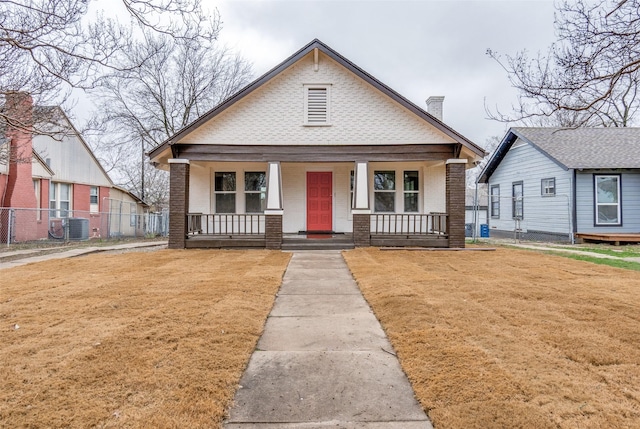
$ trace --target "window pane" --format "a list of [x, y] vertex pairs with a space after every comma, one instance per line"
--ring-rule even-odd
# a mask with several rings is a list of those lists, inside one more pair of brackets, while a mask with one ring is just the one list
[[69, 201], [70, 191], [70, 185], [68, 184], [60, 184], [60, 200], [63, 201]]
[[404, 208], [405, 212], [418, 212], [418, 193], [405, 193], [404, 196]]
[[395, 198], [395, 193], [389, 192], [375, 192], [375, 212], [395, 212], [394, 202]]
[[65, 218], [69, 216], [68, 209], [69, 211], [69, 202], [67, 201], [65, 202], [61, 201], [60, 204], [60, 217]]
[[216, 194], [216, 213], [235, 213], [235, 194]]
[[235, 172], [215, 172], [215, 191], [228, 191], [232, 192], [236, 190], [236, 176]]
[[50, 184], [50, 190], [49, 194], [51, 202], [56, 200], [56, 184], [52, 182]]
[[405, 171], [404, 174], [404, 190], [407, 191], [415, 191], [419, 190], [419, 188], [418, 171]]
[[395, 190], [395, 171], [376, 171], [374, 174], [374, 190]]
[[597, 203], [607, 203], [618, 204], [618, 177], [596, 177], [597, 191]]
[[266, 192], [266, 176], [265, 172], [245, 172], [245, 191], [257, 191]]
[[618, 215], [618, 205], [599, 205], [598, 208], [598, 224], [619, 224]]
[[260, 213], [264, 212], [265, 206], [265, 193], [249, 193], [245, 194], [246, 200], [246, 207], [245, 209], [246, 213]]

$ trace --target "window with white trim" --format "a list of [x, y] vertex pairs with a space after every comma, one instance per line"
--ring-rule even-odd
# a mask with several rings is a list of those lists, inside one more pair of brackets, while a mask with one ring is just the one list
[[419, 175], [418, 171], [404, 171], [404, 212], [419, 212]]
[[71, 184], [52, 182], [50, 184], [49, 201], [50, 217], [55, 218], [64, 218], [69, 217], [69, 212], [71, 209]]
[[304, 124], [310, 126], [323, 126], [330, 125], [330, 90], [331, 86], [326, 84], [318, 85], [313, 85], [309, 84], [304, 86]]
[[136, 226], [137, 216], [137, 204], [135, 203], [129, 203], [130, 205], [129, 209], [130, 211], [130, 224], [131, 228]]
[[350, 208], [353, 208], [355, 203], [354, 202], [354, 189], [355, 179], [354, 174], [355, 174], [354, 170], [351, 170], [350, 173]]
[[395, 193], [396, 189], [395, 176], [395, 171], [374, 171], [374, 204], [375, 212], [395, 212]]
[[41, 221], [41, 183], [40, 179], [33, 179], [34, 191], [35, 192], [36, 204], [37, 211], [36, 212], [36, 219]]
[[90, 212], [93, 213], [97, 213], [99, 210], [99, 188], [96, 186], [91, 186], [90, 189]]
[[266, 172], [245, 172], [245, 213], [264, 213], [266, 202]]
[[595, 225], [604, 225], [617, 226], [622, 225], [621, 214], [621, 177], [618, 175], [594, 175], [594, 183], [595, 187], [594, 191], [595, 211]]
[[545, 179], [541, 179], [541, 195], [544, 196], [555, 196], [556, 194], [555, 178], [543, 178]]
[[215, 172], [214, 186], [215, 198], [215, 213], [236, 213], [236, 172]]

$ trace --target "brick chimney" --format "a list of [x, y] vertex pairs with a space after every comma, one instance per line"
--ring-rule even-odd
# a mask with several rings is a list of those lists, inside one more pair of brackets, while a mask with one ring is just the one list
[[444, 96], [431, 96], [426, 100], [427, 108], [427, 112], [436, 118], [441, 121], [443, 120], [443, 106]]
[[32, 149], [33, 103], [30, 95], [23, 92], [10, 92], [5, 95], [5, 102], [4, 111], [8, 118], [6, 128], [6, 136], [10, 146], [9, 173], [4, 198], [1, 202], [3, 207], [24, 208], [37, 208], [37, 205], [32, 176]]

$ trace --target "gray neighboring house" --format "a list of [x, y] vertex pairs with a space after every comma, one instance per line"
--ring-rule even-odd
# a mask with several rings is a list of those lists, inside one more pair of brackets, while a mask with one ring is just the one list
[[640, 242], [640, 128], [584, 128], [574, 129], [517, 127], [509, 130], [478, 178], [479, 183], [486, 183], [489, 188], [489, 224], [492, 237], [514, 237], [522, 239], [559, 241], [590, 240], [616, 242]]

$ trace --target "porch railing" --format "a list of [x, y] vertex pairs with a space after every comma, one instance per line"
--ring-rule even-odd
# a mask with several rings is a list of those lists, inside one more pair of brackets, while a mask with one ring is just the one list
[[245, 235], [265, 235], [265, 216], [261, 214], [213, 214], [187, 213], [188, 235], [211, 235], [222, 236]]
[[427, 214], [371, 214], [371, 235], [432, 235], [447, 236], [447, 213], [431, 213]]

